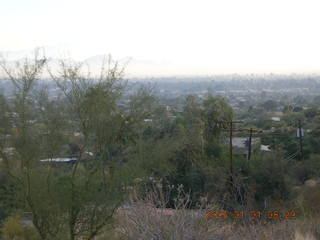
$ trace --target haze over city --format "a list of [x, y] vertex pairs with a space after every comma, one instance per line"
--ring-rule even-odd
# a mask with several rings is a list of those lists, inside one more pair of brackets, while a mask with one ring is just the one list
[[0, 24], [1, 29], [0, 52], [8, 58], [18, 59], [36, 47], [45, 47], [48, 57], [59, 57], [68, 55], [77, 60], [82, 60], [111, 53], [115, 59], [123, 61], [131, 59], [126, 71], [129, 76], [190, 75], [202, 75], [240, 73], [320, 73], [320, 35], [317, 29], [320, 18], [318, 13], [319, 1], [276, 0], [260, 1], [255, 0], [197, 1], [184, 1], [116, 0], [102, 1], [72, 0], [66, 1], [30, 0], [26, 1], [12, 0], [1, 3]]

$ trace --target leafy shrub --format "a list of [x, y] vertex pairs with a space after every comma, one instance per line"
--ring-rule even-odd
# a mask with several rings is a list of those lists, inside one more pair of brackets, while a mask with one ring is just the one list
[[290, 165], [288, 171], [292, 182], [296, 182], [298, 184], [302, 184], [307, 180], [313, 178], [318, 178], [320, 175], [320, 155], [311, 155], [310, 158], [300, 161], [295, 162]]
[[288, 169], [288, 163], [275, 153], [270, 155], [265, 155], [262, 157], [257, 157], [251, 161], [250, 166], [250, 180], [255, 186], [256, 191], [255, 198], [257, 203], [261, 203], [267, 199], [284, 200], [288, 199], [290, 191], [289, 192], [290, 185], [286, 177]]
[[6, 219], [3, 225], [1, 231], [2, 229], [3, 236], [5, 240], [33, 240], [40, 239], [35, 229], [31, 226], [24, 226], [21, 222], [21, 218], [17, 215], [13, 216], [11, 216]]

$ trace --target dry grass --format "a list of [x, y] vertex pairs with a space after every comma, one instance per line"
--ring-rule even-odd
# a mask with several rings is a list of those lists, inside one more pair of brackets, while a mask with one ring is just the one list
[[316, 240], [316, 239], [313, 235], [309, 234], [304, 235], [297, 231], [295, 234], [295, 236], [294, 240]]
[[206, 220], [205, 217], [207, 212], [205, 208], [198, 210], [192, 210], [188, 207], [190, 202], [187, 194], [182, 191], [176, 199], [175, 209], [165, 209], [166, 198], [162, 193], [156, 192], [151, 193], [148, 197], [143, 199], [137, 198], [133, 199], [129, 208], [125, 209], [120, 209], [117, 214], [117, 224], [112, 236], [98, 238], [100, 239], [129, 240], [320, 240], [320, 219], [316, 217], [302, 217], [295, 219], [265, 221], [267, 220], [261, 220], [253, 222], [246, 219], [242, 220], [222, 219], [214, 219]]
[[139, 207], [128, 215], [122, 213], [120, 217], [121, 221], [118, 227], [117, 231], [122, 240], [192, 240], [247, 240], [316, 240], [320, 239], [320, 225], [319, 220], [315, 219], [284, 220], [280, 222], [258, 223], [245, 224], [237, 222], [209, 221], [204, 221], [192, 215], [182, 212], [178, 213], [174, 216], [167, 216], [158, 214], [157, 212], [148, 210]]

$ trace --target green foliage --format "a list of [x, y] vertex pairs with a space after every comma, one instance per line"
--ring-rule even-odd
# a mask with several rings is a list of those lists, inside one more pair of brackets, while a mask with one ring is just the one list
[[19, 194], [20, 190], [13, 180], [6, 174], [3, 172], [3, 170], [0, 163], [0, 225], [1, 225], [5, 218], [11, 215], [17, 211], [19, 209], [23, 208], [24, 205], [22, 196]]
[[[102, 71], [100, 78], [94, 80], [82, 73], [81, 64], [67, 64], [62, 60], [60, 76], [56, 78], [52, 75], [57, 85], [64, 94], [64, 99], [50, 100], [46, 89], [36, 90], [37, 79], [43, 65], [30, 65], [27, 60], [19, 75], [9, 75], [15, 86], [15, 95], [8, 111], [15, 117], [11, 119], [15, 134], [9, 138], [8, 144], [14, 151], [8, 152], [5, 147], [0, 145], [0, 152], [3, 159], [4, 170], [13, 186], [14, 196], [22, 203], [21, 210], [29, 210], [32, 214], [34, 227], [38, 232], [42, 239], [93, 239], [105, 225], [112, 223], [115, 210], [122, 204], [127, 193], [126, 187], [130, 179], [131, 174], [126, 163], [123, 159], [124, 152], [133, 141], [127, 136], [132, 132], [124, 114], [117, 103], [122, 93], [123, 87], [121, 72], [116, 64], [105, 71]], [[66, 145], [76, 146], [77, 150], [72, 152], [76, 159], [75, 164], [55, 163], [51, 161], [39, 162], [40, 159], [49, 159], [62, 157], [69, 152], [65, 150]], [[80, 137], [75, 141], [74, 131], [80, 132]], [[10, 196], [8, 187], [4, 190]], [[33, 69], [34, 73], [28, 73]]]
[[296, 180], [298, 184], [303, 184], [306, 180], [314, 178], [317, 178], [320, 174], [320, 155], [312, 155], [308, 158], [307, 158], [302, 161], [294, 162], [290, 165], [290, 169], [289, 174], [290, 172], [291, 179]]
[[262, 204], [266, 199], [279, 200], [287, 200], [289, 196], [289, 185], [285, 176], [286, 176], [288, 169], [289, 164], [278, 155], [274, 154], [271, 154], [260, 157], [254, 157], [250, 163], [250, 175], [249, 173], [251, 183], [255, 185], [255, 198], [258, 203]]
[[320, 117], [319, 115], [315, 117], [314, 122], [314, 128], [312, 130], [312, 135], [317, 138], [320, 136]]
[[[109, 62], [108, 69], [102, 68], [101, 76], [95, 77], [83, 71], [83, 64], [61, 61], [57, 75], [50, 73], [61, 95], [54, 99], [50, 98], [48, 89], [38, 87], [37, 82], [44, 65], [40, 60], [31, 63], [27, 61], [18, 67], [19, 71], [6, 71], [14, 86], [14, 95], [10, 98], [0, 95], [0, 156], [1, 160], [0, 183], [0, 222], [12, 214], [17, 210], [32, 212], [34, 227], [42, 239], [92, 239], [108, 226], [112, 226], [114, 214], [118, 207], [125, 203], [128, 195], [135, 185], [134, 179], [141, 182], [140, 194], [145, 194], [155, 182], [165, 186], [164, 191], [171, 191], [172, 186], [183, 186], [193, 203], [192, 207], [196, 207], [204, 197], [210, 202], [219, 202], [223, 207], [232, 209], [251, 206], [260, 207], [271, 201], [288, 202], [292, 185], [303, 184], [305, 180], [320, 177], [319, 152], [320, 120], [317, 106], [308, 109], [302, 108], [305, 99], [301, 97], [293, 99], [298, 105], [287, 105], [280, 123], [271, 121], [271, 111], [276, 111], [281, 104], [287, 104], [291, 98], [285, 96], [281, 102], [271, 99], [255, 105], [248, 100], [239, 103], [249, 112], [238, 113], [242, 118], [254, 118], [239, 127], [257, 127], [265, 130], [262, 135], [262, 143], [271, 146], [272, 152], [254, 152], [249, 163], [244, 155], [233, 154], [233, 172], [231, 177], [230, 164], [226, 141], [228, 137], [224, 132], [229, 128], [234, 116], [233, 110], [225, 98], [208, 94], [203, 98], [190, 95], [178, 98], [162, 100], [155, 96], [151, 87], [143, 87], [124, 95], [126, 83], [122, 78], [122, 70]], [[4, 225], [9, 238], [18, 237], [25, 233], [25, 228], [19, 225], [19, 219], [9, 217]], [[306, 120], [302, 123], [305, 130], [303, 141], [305, 161], [298, 162], [298, 140], [295, 135], [298, 120]], [[39, 160], [71, 156], [76, 158], [73, 164]], [[174, 199], [179, 195], [174, 190], [166, 206], [174, 207]], [[311, 203], [318, 198], [315, 192], [313, 197], [303, 196], [304, 203]], [[233, 135], [245, 137], [248, 135], [246, 130]], [[173, 104], [182, 101], [179, 107]], [[229, 98], [235, 101], [236, 95]]]
[[22, 225], [21, 219], [19, 215], [15, 215], [7, 218], [3, 224], [1, 231], [5, 240], [35, 240], [40, 239], [38, 234], [34, 227], [27, 225]]
[[232, 109], [223, 98], [219, 97], [215, 97], [211, 95], [209, 95], [204, 99], [203, 104], [203, 111], [202, 115], [205, 122], [206, 128], [206, 133], [214, 136], [220, 133], [223, 127], [227, 125], [224, 121], [229, 121], [231, 120], [233, 115], [233, 111]]
[[268, 100], [264, 102], [260, 105], [266, 110], [269, 111], [273, 111], [277, 108], [278, 104], [276, 101], [272, 100]]

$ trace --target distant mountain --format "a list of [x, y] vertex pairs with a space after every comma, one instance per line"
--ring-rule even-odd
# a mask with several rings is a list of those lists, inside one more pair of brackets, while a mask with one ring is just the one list
[[[147, 59], [140, 59], [127, 57], [120, 59], [115, 59], [121, 66], [125, 67], [125, 77], [141, 77], [154, 76], [156, 77], [173, 75], [178, 74], [188, 74], [188, 69], [180, 67], [167, 61], [163, 60], [158, 61]], [[12, 62], [22, 60], [26, 57], [33, 57], [33, 50], [24, 50], [20, 51], [6, 51], [0, 52], [0, 56], [3, 56], [8, 62], [8, 66]], [[108, 59], [108, 55], [95, 55], [97, 56], [92, 56], [84, 60], [88, 65], [92, 73], [99, 73], [101, 69], [102, 63]], [[54, 48], [45, 49], [45, 53], [47, 57], [50, 61], [50, 64], [54, 71], [58, 65], [59, 55], [63, 56], [63, 54], [58, 54], [59, 51], [54, 51], [58, 48]]]

